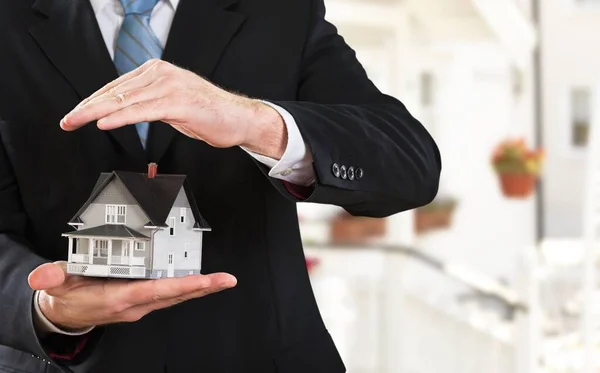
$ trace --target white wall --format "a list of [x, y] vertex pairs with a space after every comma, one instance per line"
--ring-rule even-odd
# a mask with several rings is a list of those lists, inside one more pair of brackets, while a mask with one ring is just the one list
[[[162, 228], [154, 235], [153, 248], [153, 270], [166, 270], [168, 265], [168, 257], [169, 253], [174, 253], [174, 266], [175, 270], [199, 270], [201, 266], [202, 238], [202, 231], [193, 231], [194, 219], [187, 197], [183, 188], [179, 192], [174, 205], [168, 216], [175, 218], [175, 235], [171, 237], [169, 228]], [[181, 208], [185, 208], [185, 217], [183, 224], [180, 218]], [[185, 254], [187, 250], [187, 258]]]
[[548, 159], [545, 174], [546, 229], [548, 237], [568, 237], [579, 236], [582, 232], [581, 221], [585, 153], [571, 150], [569, 143], [570, 139], [569, 126], [569, 91], [572, 86], [593, 87], [600, 78], [600, 7], [579, 7], [575, 5], [577, 0], [542, 0], [542, 34], [544, 90], [544, 116], [545, 146], [548, 152]]
[[[535, 241], [534, 198], [515, 201], [506, 199], [500, 192], [497, 178], [490, 164], [491, 154], [498, 141], [510, 136], [532, 138], [533, 124], [531, 104], [532, 87], [529, 79], [531, 72], [526, 70], [522, 93], [514, 95], [511, 66], [499, 47], [482, 45], [455, 50], [452, 58], [445, 60], [437, 75], [439, 91], [436, 112], [436, 139], [442, 154], [443, 167], [440, 194], [446, 194], [459, 199], [453, 223], [449, 230], [432, 233], [417, 239], [418, 246], [440, 258], [458, 262], [498, 279], [504, 279], [512, 283], [516, 274], [514, 269], [515, 261], [522, 249]], [[415, 281], [425, 275], [417, 270], [414, 275]], [[431, 286], [439, 290], [440, 282], [432, 280]]]

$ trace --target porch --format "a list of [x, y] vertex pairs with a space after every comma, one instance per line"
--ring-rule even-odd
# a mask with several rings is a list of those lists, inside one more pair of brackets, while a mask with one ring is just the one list
[[69, 237], [69, 252], [68, 263], [100, 265], [146, 266], [146, 250], [149, 245], [149, 241], [134, 239], [106, 238], [101, 239], [89, 237]]

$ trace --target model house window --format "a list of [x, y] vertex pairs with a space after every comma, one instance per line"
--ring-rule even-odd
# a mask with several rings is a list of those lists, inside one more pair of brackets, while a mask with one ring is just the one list
[[188, 253], [186, 250], [184, 253], [184, 257], [187, 258], [188, 257]]
[[174, 217], [170, 217], [168, 220], [169, 231], [169, 235], [171, 236], [175, 236], [175, 219]]
[[571, 91], [571, 99], [570, 97], [571, 105], [570, 121], [571, 129], [571, 145], [579, 148], [587, 146], [591, 122], [591, 93], [589, 89], [583, 88], [576, 88]]
[[168, 257], [168, 264], [173, 264], [173, 254], [169, 254]]
[[106, 224], [126, 224], [126, 205], [106, 205]]
[[122, 251], [122, 256], [125, 257], [129, 256], [129, 242], [123, 242]]
[[145, 243], [143, 242], [135, 242], [135, 250], [138, 251], [145, 251]]
[[108, 256], [108, 241], [106, 240], [95, 240], [94, 243], [94, 256], [97, 257], [102, 257], [104, 258]]
[[181, 208], [180, 211], [180, 221], [181, 223], [185, 223], [186, 213], [186, 208]]

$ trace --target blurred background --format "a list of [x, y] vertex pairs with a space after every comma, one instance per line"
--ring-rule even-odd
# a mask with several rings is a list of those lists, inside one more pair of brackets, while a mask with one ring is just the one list
[[308, 204], [297, 205], [311, 280], [323, 317], [351, 373], [585, 373], [600, 372], [600, 299], [597, 256], [600, 215], [600, 132], [600, 37], [600, 0], [326, 0], [328, 18], [356, 51], [368, 74], [381, 90], [400, 99], [428, 129], [440, 147], [444, 166], [438, 199], [426, 207], [384, 219], [355, 218], [336, 207]]

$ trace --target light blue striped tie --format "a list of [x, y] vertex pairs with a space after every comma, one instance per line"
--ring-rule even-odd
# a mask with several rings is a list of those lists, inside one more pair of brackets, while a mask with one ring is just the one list
[[[147, 61], [154, 58], [161, 58], [163, 50], [160, 42], [150, 27], [150, 18], [153, 10], [159, 0], [120, 0], [124, 9], [125, 17], [118, 36], [116, 48], [114, 56], [114, 62], [117, 70], [120, 75], [125, 74], [137, 68]], [[145, 148], [148, 135], [149, 124], [146, 122], [136, 124], [136, 128], [143, 146]]]

